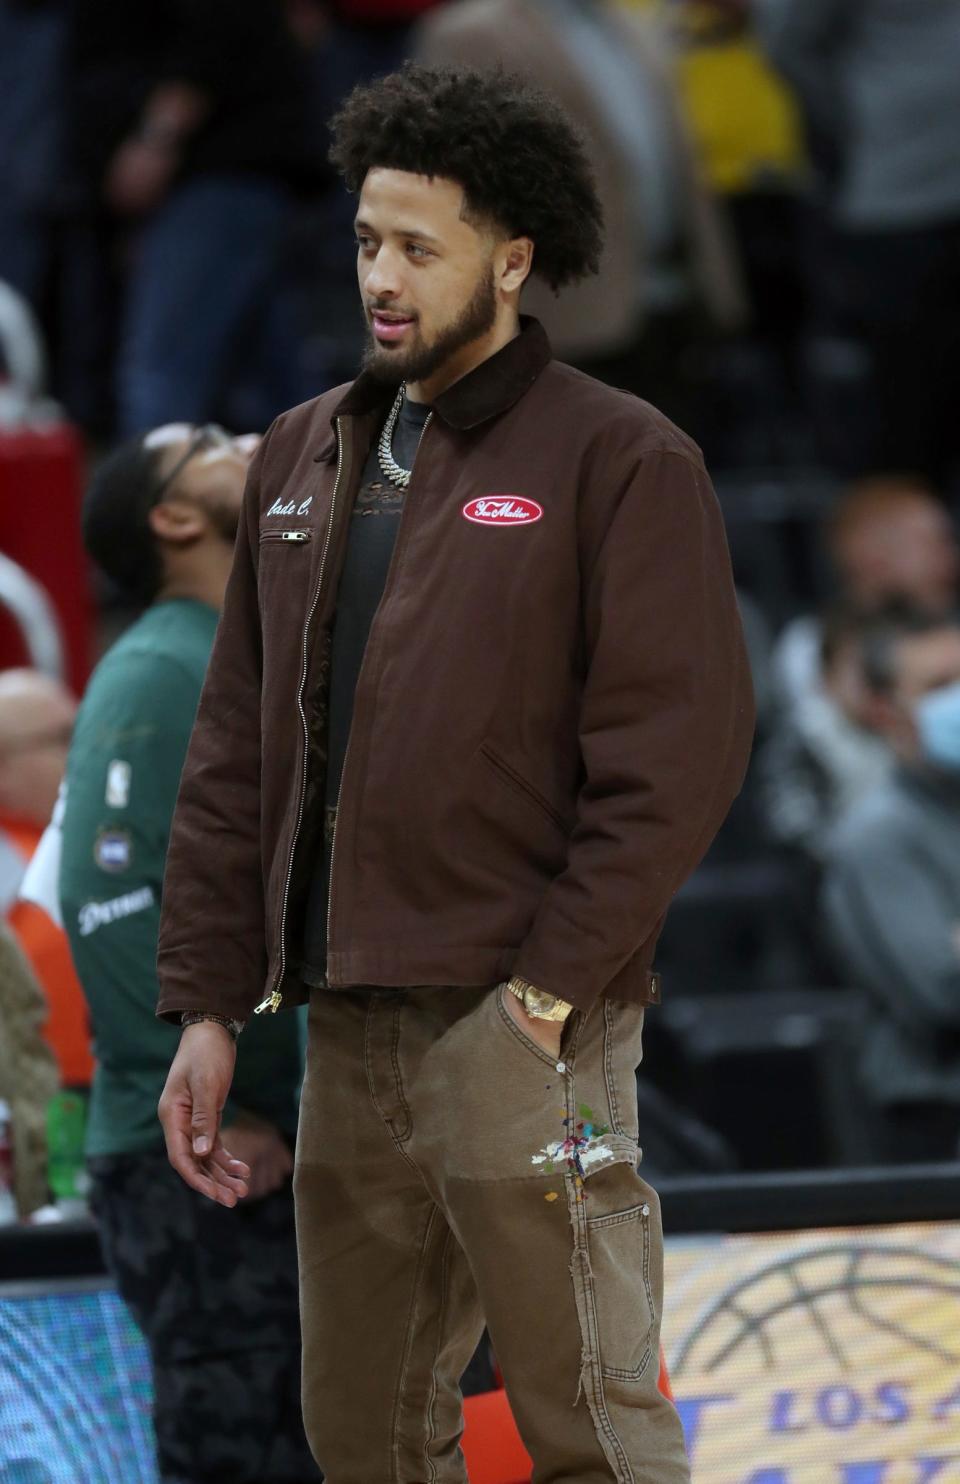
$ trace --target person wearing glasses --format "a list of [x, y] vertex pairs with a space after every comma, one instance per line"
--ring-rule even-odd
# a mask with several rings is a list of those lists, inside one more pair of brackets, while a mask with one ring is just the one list
[[179, 1033], [155, 1018], [157, 937], [166, 849], [181, 771], [226, 587], [249, 460], [259, 438], [234, 438], [218, 428], [171, 424], [121, 445], [96, 471], [85, 497], [82, 529], [89, 554], [117, 586], [147, 609], [100, 661], [81, 704], [67, 766], [59, 892], [62, 916], [93, 1024], [96, 1058], [86, 1145], [93, 1205], [108, 1269], [146, 1336], [152, 1360], [159, 1477], [166, 1484], [230, 1479], [268, 1484], [301, 1484], [321, 1477], [308, 1452], [301, 1419], [297, 1272], [291, 1180], [301, 1055], [296, 1017], [263, 1017], [244, 1047], [225, 1117], [234, 1143], [258, 1172], [240, 1221], [188, 1189], [167, 1163], [156, 1107]]

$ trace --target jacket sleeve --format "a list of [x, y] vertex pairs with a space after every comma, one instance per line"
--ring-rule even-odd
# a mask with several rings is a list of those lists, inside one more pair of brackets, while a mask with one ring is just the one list
[[718, 503], [703, 466], [687, 455], [659, 449], [640, 458], [601, 537], [585, 555], [583, 581], [586, 669], [580, 723], [583, 778], [565, 869], [550, 885], [514, 966], [515, 973], [585, 1010], [656, 931], [674, 894], [704, 855], [742, 783], [753, 734], [753, 705], [748, 663]]
[[260, 850], [261, 685], [262, 651], [257, 581], [260, 475], [271, 437], [269, 432], [251, 464], [226, 596], [185, 764], [172, 826], [164, 880], [158, 959], [160, 990], [157, 1014], [177, 1024], [184, 1010], [202, 1010], [245, 1020], [261, 997], [266, 968], [263, 885]]

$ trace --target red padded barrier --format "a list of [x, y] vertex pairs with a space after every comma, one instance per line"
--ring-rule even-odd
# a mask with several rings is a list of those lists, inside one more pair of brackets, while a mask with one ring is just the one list
[[[77, 694], [81, 693], [89, 674], [93, 652], [93, 614], [88, 565], [82, 546], [79, 519], [83, 462], [81, 443], [75, 431], [63, 423], [48, 428], [0, 430], [0, 550], [30, 573], [48, 592], [59, 618], [66, 659], [66, 680]], [[5, 614], [0, 629], [0, 668], [25, 663], [23, 646]]]

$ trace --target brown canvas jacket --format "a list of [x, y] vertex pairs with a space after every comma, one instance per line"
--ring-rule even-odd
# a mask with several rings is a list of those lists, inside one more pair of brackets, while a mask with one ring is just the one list
[[[358, 685], [334, 835], [327, 972], [330, 986], [490, 985], [514, 972], [585, 1010], [602, 994], [646, 1003], [657, 996], [652, 954], [670, 899], [701, 859], [741, 785], [753, 732], [751, 683], [719, 508], [697, 447], [650, 406], [555, 361], [540, 324], [526, 319], [519, 337], [439, 397], [416, 460], [385, 590], [373, 623]], [[391, 394], [365, 376], [281, 416], [270, 429], [251, 468], [234, 565], [182, 782], [169, 851], [161, 926], [159, 1014], [174, 1020], [191, 1008], [245, 1019], [265, 996], [288, 1004], [305, 997], [297, 973], [307, 889], [320, 841], [329, 640], [349, 517], [365, 459]]]

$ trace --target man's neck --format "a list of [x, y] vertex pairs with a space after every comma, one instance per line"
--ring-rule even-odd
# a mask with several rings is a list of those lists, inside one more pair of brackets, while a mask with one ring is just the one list
[[435, 375], [420, 382], [407, 383], [406, 394], [410, 402], [432, 404], [443, 393], [501, 350], [520, 334], [519, 313], [512, 312], [490, 334], [466, 347], [447, 362]]
[[200, 603], [220, 611], [223, 605], [229, 568], [229, 563], [224, 571], [216, 570], [169, 573], [156, 596], [154, 603], [176, 601], [191, 601]]

